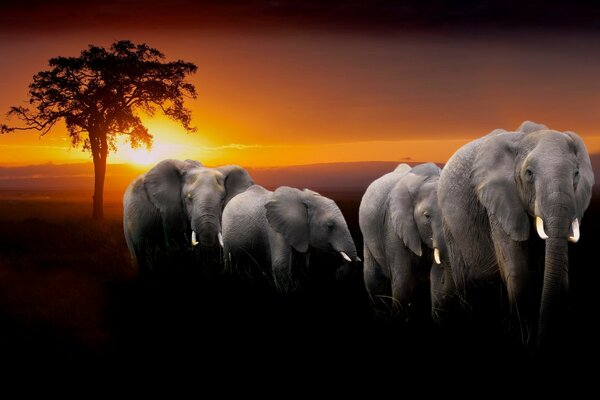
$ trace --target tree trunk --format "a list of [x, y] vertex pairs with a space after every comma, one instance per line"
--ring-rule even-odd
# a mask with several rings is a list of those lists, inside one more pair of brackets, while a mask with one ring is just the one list
[[106, 168], [106, 158], [104, 157], [97, 158], [99, 159], [94, 158], [94, 183], [93, 206], [93, 211], [92, 218], [96, 220], [101, 220], [104, 218], [103, 207], [103, 194], [105, 178]]
[[103, 205], [103, 196], [107, 158], [107, 143], [105, 135], [90, 132], [90, 141], [94, 165], [94, 183], [93, 206], [92, 218], [96, 220], [101, 220], [104, 218]]

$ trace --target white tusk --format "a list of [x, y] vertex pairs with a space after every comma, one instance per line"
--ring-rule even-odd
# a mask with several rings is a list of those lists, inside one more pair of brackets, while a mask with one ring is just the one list
[[358, 262], [362, 262], [361, 257], [360, 259], [357, 255], [356, 260]]
[[568, 237], [568, 240], [573, 243], [577, 243], [580, 237], [579, 223], [577, 218], [575, 218], [572, 222], [572, 235]]
[[345, 260], [349, 262], [353, 261], [351, 259], [345, 252], [341, 251], [340, 253]]
[[192, 246], [195, 246], [199, 244], [199, 243], [196, 239], [196, 233], [197, 232], [193, 231], [192, 232], [191, 242]]
[[545, 232], [544, 229], [544, 224], [542, 219], [538, 216], [536, 216], [536, 228], [537, 232], [541, 239], [545, 240], [549, 238], [548, 237]]
[[223, 237], [221, 232], [219, 232], [218, 235], [218, 240], [221, 247], [224, 247]]
[[441, 264], [439, 248], [435, 248], [434, 251], [434, 259], [437, 265]]

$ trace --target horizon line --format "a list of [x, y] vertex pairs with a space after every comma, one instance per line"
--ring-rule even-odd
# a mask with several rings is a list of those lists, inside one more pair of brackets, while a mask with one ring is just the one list
[[[280, 168], [306, 166], [317, 165], [344, 164], [373, 163], [422, 163], [431, 162], [444, 164], [445, 162], [429, 160], [424, 161], [408, 159], [410, 160], [405, 159], [393, 160], [369, 160], [347, 161], [316, 162], [301, 164], [286, 164], [263, 166], [243, 166], [246, 168], [259, 169]], [[65, 166], [88, 165], [93, 165], [93, 161], [81, 162], [83, 161], [73, 162], [57, 163], [50, 161], [48, 162], [33, 164], [0, 164], [0, 168], [14, 169], [21, 168], [51, 166]], [[107, 165], [120, 166], [131, 166], [141, 169], [154, 166], [158, 163], [144, 165], [144, 164], [121, 162], [114, 163], [108, 162]], [[234, 163], [226, 163], [222, 164], [205, 164], [206, 167], [212, 167], [236, 164]]]

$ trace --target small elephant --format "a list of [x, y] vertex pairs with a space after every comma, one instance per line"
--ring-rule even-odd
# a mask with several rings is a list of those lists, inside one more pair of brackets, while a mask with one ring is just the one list
[[437, 320], [440, 312], [452, 296], [453, 282], [450, 269], [446, 261], [446, 250], [437, 198], [437, 190], [440, 168], [432, 163], [424, 163], [411, 168], [408, 164], [400, 164], [394, 171], [379, 178], [370, 184], [362, 198], [359, 210], [359, 223], [364, 242], [364, 281], [374, 308], [378, 314], [402, 318], [407, 318], [413, 316], [409, 306], [416, 300], [414, 291], [419, 282], [425, 282], [431, 278], [432, 317]]
[[469, 304], [474, 290], [500, 277], [507, 290], [512, 317], [518, 320], [519, 335], [524, 344], [536, 342], [542, 348], [553, 330], [557, 329], [558, 311], [566, 303], [561, 300], [568, 290], [568, 242], [577, 242], [580, 237], [580, 226], [584, 213], [590, 202], [594, 177], [588, 153], [581, 138], [573, 132], [562, 132], [550, 129], [544, 125], [526, 121], [514, 133], [499, 129], [462, 147], [450, 158], [441, 174], [438, 190], [439, 203], [442, 210], [444, 230], [457, 291]]
[[167, 261], [172, 261], [171, 257], [177, 257], [196, 246], [203, 252], [213, 251], [222, 242], [221, 223], [222, 210], [233, 197], [247, 189], [254, 183], [246, 170], [238, 166], [232, 165], [215, 168], [204, 167], [201, 163], [191, 160], [184, 161], [169, 159], [160, 162], [149, 171], [135, 179], [125, 191], [123, 202], [124, 206], [124, 230], [126, 241], [134, 262], [143, 270], [153, 269], [162, 263], [161, 257], [167, 256]]
[[306, 264], [307, 260], [306, 254], [311, 248], [339, 254], [346, 262], [359, 261], [354, 243], [343, 215], [334, 201], [308, 189], [301, 190], [284, 186], [271, 192], [259, 185], [255, 185], [236, 197], [225, 207], [223, 214], [223, 229], [224, 253], [234, 267], [251, 265], [269, 277], [280, 292], [288, 292], [297, 286], [294, 276], [293, 267], [299, 263]]

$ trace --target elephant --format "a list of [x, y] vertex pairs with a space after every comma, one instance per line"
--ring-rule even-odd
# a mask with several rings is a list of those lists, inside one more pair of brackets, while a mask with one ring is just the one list
[[507, 295], [511, 321], [517, 321], [518, 330], [511, 329], [526, 347], [543, 348], [556, 341], [556, 330], [568, 289], [568, 242], [577, 242], [580, 238], [580, 227], [584, 213], [590, 202], [594, 177], [588, 153], [582, 140], [576, 133], [556, 131], [536, 122], [526, 121], [514, 132], [498, 129], [465, 145], [456, 151], [446, 164], [439, 179], [438, 198], [442, 213], [443, 227], [457, 292], [468, 303], [472, 301], [473, 295], [487, 283], [495, 280], [501, 284]]
[[411, 168], [408, 164], [399, 164], [394, 171], [384, 175], [371, 183], [363, 195], [359, 209], [359, 223], [364, 243], [364, 282], [373, 307], [377, 315], [408, 319], [414, 317], [413, 304], [417, 301], [415, 291], [419, 283], [431, 280], [431, 314], [434, 320], [439, 320], [441, 311], [452, 296], [453, 282], [450, 269], [446, 261], [446, 249], [437, 197], [437, 190], [440, 168], [433, 163], [424, 163]]
[[124, 211], [123, 222], [126, 241], [134, 263], [142, 270], [157, 269], [163, 260], [170, 263], [174, 261], [173, 257], [179, 257], [196, 247], [202, 252], [216, 251], [222, 243], [221, 217], [223, 208], [229, 201], [254, 183], [247, 171], [240, 166], [230, 165], [214, 168], [204, 167], [199, 161], [166, 159], [160, 162], [146, 173], [136, 178], [125, 191], [123, 201]]
[[223, 230], [224, 254], [230, 266], [239, 268], [250, 266], [268, 279], [280, 293], [288, 293], [299, 287], [295, 269], [307, 267], [307, 253], [311, 250], [337, 253], [345, 262], [360, 261], [344, 216], [334, 201], [308, 189], [301, 190], [285, 186], [281, 186], [274, 191], [270, 191], [259, 185], [254, 185], [230, 201], [223, 212]]

